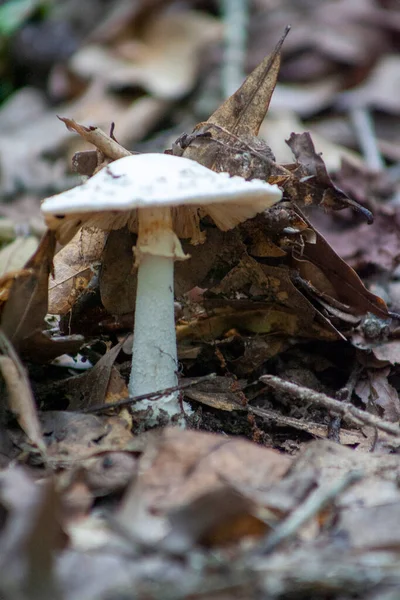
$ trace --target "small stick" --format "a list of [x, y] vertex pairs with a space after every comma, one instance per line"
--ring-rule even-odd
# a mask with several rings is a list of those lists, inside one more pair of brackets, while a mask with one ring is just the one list
[[161, 398], [165, 395], [168, 395], [174, 392], [183, 390], [215, 378], [217, 374], [214, 373], [198, 378], [189, 382], [185, 382], [181, 383], [176, 386], [136, 396], [113, 402], [94, 406], [83, 410], [82, 413], [98, 413], [106, 411], [110, 409], [118, 408], [127, 406], [143, 400], [151, 400], [155, 401]]
[[224, 57], [222, 71], [222, 89], [223, 95], [226, 99], [233, 94], [242, 84], [245, 77], [245, 65], [249, 11], [248, 0], [221, 0], [221, 8], [223, 15], [225, 45], [224, 50]]
[[87, 141], [92, 144], [107, 157], [115, 160], [138, 153], [129, 151], [117, 142], [113, 136], [114, 128], [112, 128], [111, 135], [108, 135], [98, 127], [92, 126], [82, 126], [71, 118], [57, 117], [63, 122], [70, 131], [74, 131]]
[[378, 147], [374, 126], [370, 113], [365, 107], [355, 107], [350, 109], [350, 117], [367, 166], [374, 171], [382, 171], [384, 168], [384, 162]]
[[377, 428], [391, 435], [396, 436], [400, 441], [400, 430], [399, 426], [357, 408], [349, 403], [343, 403], [330, 397], [325, 394], [317, 392], [311, 389], [283, 380], [278, 377], [270, 375], [265, 375], [260, 377], [260, 381], [274, 388], [288, 393], [295, 399], [303, 401], [311, 402], [328, 410], [338, 414], [357, 425], [364, 424]]
[[323, 510], [326, 506], [334, 501], [336, 497], [364, 476], [362, 471], [353, 470], [349, 472], [343, 477], [328, 487], [322, 486], [313, 491], [301, 505], [296, 509], [281, 523], [276, 527], [274, 532], [269, 535], [256, 549], [257, 556], [261, 552], [266, 554], [271, 552], [284, 541], [291, 539], [305, 523]]

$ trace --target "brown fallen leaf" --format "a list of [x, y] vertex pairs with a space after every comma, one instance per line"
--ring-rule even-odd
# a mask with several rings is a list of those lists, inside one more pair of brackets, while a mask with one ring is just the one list
[[81, 229], [70, 242], [57, 253], [54, 259], [54, 275], [50, 276], [49, 287], [49, 303], [48, 312], [52, 314], [63, 315], [71, 310], [76, 300], [77, 296], [86, 290], [93, 276], [97, 272], [100, 265], [100, 258], [107, 236], [103, 230]]
[[[242, 390], [244, 386], [244, 382], [238, 381], [232, 377], [216, 377], [209, 381], [201, 383], [192, 388], [189, 388], [184, 391], [184, 395], [189, 399], [217, 409], [229, 412], [239, 410], [247, 410], [246, 406], [247, 402]], [[185, 382], [190, 380], [190, 378], [185, 378]]]
[[257, 136], [264, 117], [268, 110], [272, 95], [275, 88], [280, 67], [282, 46], [291, 28], [287, 27], [272, 53], [268, 56], [256, 67], [237, 91], [231, 96], [212, 114], [207, 123], [215, 124], [226, 129], [237, 136], [246, 135]]
[[384, 418], [390, 421], [398, 422], [400, 418], [400, 400], [397, 390], [389, 383], [388, 378], [391, 370], [390, 366], [382, 369], [367, 369], [367, 378], [360, 379], [356, 386], [355, 391], [357, 395], [366, 406], [367, 409], [372, 409], [379, 407], [382, 409]]
[[34, 236], [30, 235], [25, 237], [18, 237], [0, 250], [0, 277], [11, 271], [16, 271], [22, 268], [29, 258], [34, 253], [38, 246], [38, 239]]
[[135, 245], [137, 236], [125, 228], [117, 231], [110, 231], [102, 253], [101, 260], [102, 266], [100, 274], [100, 292], [102, 304], [111, 315], [121, 315], [134, 312], [136, 296], [137, 275], [137, 271], [132, 268], [132, 249]]
[[[382, 318], [388, 318], [388, 310], [385, 303], [382, 299], [368, 291], [356, 273], [346, 262], [342, 260], [330, 246], [319, 232], [315, 230], [317, 235], [317, 239], [315, 244], [305, 244], [301, 260], [308, 260], [322, 271], [329, 280], [335, 290], [339, 300], [357, 310], [362, 316], [370, 312]], [[298, 212], [307, 223], [308, 221], [297, 207], [295, 212]]]
[[242, 495], [246, 489], [246, 497], [251, 500], [252, 495], [262, 485], [265, 492], [275, 486], [286, 473], [291, 463], [291, 459], [273, 451], [240, 439], [231, 439], [221, 436], [201, 432], [185, 431], [174, 428], [167, 428], [145, 436], [145, 450], [139, 461], [139, 475], [125, 496], [118, 519], [121, 524], [134, 535], [147, 541], [161, 541], [168, 529], [168, 513], [186, 506], [205, 495], [224, 488], [227, 484], [232, 489], [238, 489]]
[[173, 145], [171, 153], [188, 157], [218, 172], [222, 171], [241, 176], [247, 179], [260, 178], [279, 185], [289, 200], [299, 204], [316, 204], [336, 211], [349, 206], [364, 215], [368, 222], [372, 222], [372, 215], [367, 209], [348, 197], [343, 191], [336, 188], [328, 175], [322, 159], [315, 151], [309, 134], [292, 135], [288, 142], [298, 162], [294, 165], [277, 165], [272, 151], [262, 139], [256, 137], [267, 112], [276, 83], [280, 65], [280, 56], [281, 48], [289, 29], [287, 28], [271, 55], [263, 60], [246, 79], [242, 86], [216, 110], [206, 122], [199, 123], [190, 134], [182, 134]]
[[108, 40], [108, 46], [91, 44], [82, 47], [71, 59], [70, 66], [73, 73], [86, 79], [100, 77], [110, 86], [140, 86], [157, 98], [171, 100], [178, 99], [190, 92], [195, 82], [201, 59], [201, 54], [209, 45], [218, 41], [221, 37], [222, 29], [220, 22], [214, 17], [202, 11], [190, 10], [167, 11], [164, 4], [144, 13], [139, 26], [135, 28], [134, 36], [128, 22], [124, 23], [126, 31], [120, 31], [116, 39]]
[[47, 456], [51, 464], [67, 467], [73, 467], [77, 465], [84, 465], [83, 461], [88, 460], [110, 451], [124, 451], [132, 441], [133, 437], [125, 421], [117, 417], [107, 417], [84, 414], [71, 411], [46, 411], [39, 414], [47, 445]]
[[47, 313], [48, 303], [48, 281], [52, 268], [52, 264], [55, 247], [55, 238], [52, 232], [47, 232], [40, 243], [38, 249], [26, 264], [24, 270], [14, 280], [1, 314], [1, 327], [7, 337], [17, 351], [34, 362], [46, 361], [67, 352], [76, 353], [82, 344], [84, 339], [80, 336], [53, 338], [46, 333], [44, 319]]
[[[250, 171], [253, 177], [257, 177], [258, 171], [265, 172], [267, 167], [273, 160], [273, 155], [268, 146], [256, 137], [269, 105], [277, 80], [280, 64], [281, 48], [290, 28], [287, 28], [272, 53], [263, 60], [246, 79], [240, 88], [217, 109], [206, 122], [199, 123], [190, 135], [184, 134], [173, 144], [172, 153], [185, 156], [217, 171], [225, 171], [240, 175]], [[250, 164], [244, 167], [243, 152], [247, 152], [254, 146], [253, 160], [249, 157]], [[261, 154], [261, 168], [257, 161], [256, 153]]]
[[339, 210], [346, 207], [350, 207], [359, 212], [365, 217], [368, 223], [372, 223], [373, 219], [372, 214], [366, 208], [350, 198], [341, 190], [335, 186], [328, 174], [321, 155], [317, 154], [309, 133], [299, 134], [292, 133], [290, 137], [286, 142], [292, 150], [297, 162], [294, 168], [291, 166], [287, 167], [293, 172], [301, 183], [311, 184], [309, 193], [304, 195], [302, 201], [305, 205], [315, 203], [315, 194], [319, 192], [317, 196], [317, 203], [324, 208], [328, 209]]
[[172, 529], [162, 543], [162, 547], [174, 553], [186, 553], [194, 546], [199, 545], [207, 547], [221, 547], [234, 544], [244, 540], [261, 538], [266, 533], [276, 519], [274, 515], [270, 515], [270, 522], [269, 527], [264, 521], [257, 517], [257, 509], [254, 503], [235, 490], [226, 485], [222, 487], [204, 494], [184, 506], [169, 512], [168, 517]]
[[26, 372], [19, 359], [14, 349], [6, 337], [4, 332], [0, 331], [0, 370], [6, 385], [9, 408], [16, 418], [20, 426], [25, 433], [31, 443], [37, 447], [44, 454], [46, 449], [44, 442], [35, 402]]
[[[124, 342], [120, 342], [102, 356], [96, 365], [82, 375], [75, 378], [74, 382], [71, 382], [69, 394], [70, 401], [69, 408], [72, 410], [80, 410], [103, 404], [105, 402], [112, 374], [115, 370], [114, 363]], [[119, 381], [120, 379], [118, 371], [114, 377]]]
[[1, 472], [1, 486], [0, 503], [3, 511], [7, 516], [7, 527], [2, 527], [1, 536], [0, 569], [1, 592], [12, 589], [14, 597], [18, 589], [18, 597], [30, 597], [36, 600], [43, 598], [60, 598], [55, 580], [54, 561], [55, 553], [64, 548], [67, 538], [60, 522], [60, 497], [51, 478], [39, 485], [21, 467], [14, 467]]

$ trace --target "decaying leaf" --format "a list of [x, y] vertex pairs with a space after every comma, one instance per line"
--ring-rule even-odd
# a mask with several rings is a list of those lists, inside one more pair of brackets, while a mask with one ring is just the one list
[[[383, 318], [388, 318], [388, 310], [385, 303], [382, 299], [368, 291], [354, 270], [343, 261], [329, 245], [320, 233], [316, 231], [317, 236], [317, 240], [315, 244], [305, 244], [302, 258], [308, 260], [322, 271], [329, 280], [338, 295], [339, 300], [357, 310], [363, 315], [369, 312]], [[307, 221], [301, 211], [300, 215]], [[299, 212], [297, 208], [295, 212]]]

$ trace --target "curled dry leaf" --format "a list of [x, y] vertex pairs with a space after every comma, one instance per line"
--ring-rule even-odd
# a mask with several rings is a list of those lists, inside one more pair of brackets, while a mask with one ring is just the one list
[[[315, 244], [306, 244], [303, 250], [302, 259], [308, 260], [323, 272], [335, 290], [339, 300], [356, 310], [363, 316], [370, 312], [385, 319], [389, 316], [385, 302], [379, 297], [368, 291], [356, 273], [346, 262], [342, 260], [330, 246], [319, 232], [315, 230], [316, 231], [317, 239]], [[297, 207], [296, 210], [307, 223], [308, 221]]]

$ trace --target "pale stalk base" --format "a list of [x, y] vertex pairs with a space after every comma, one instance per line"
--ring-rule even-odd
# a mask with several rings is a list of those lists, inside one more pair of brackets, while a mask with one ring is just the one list
[[[129, 396], [136, 396], [176, 386], [178, 382], [176, 371], [178, 367], [174, 313], [173, 277], [174, 259], [144, 254], [139, 265], [132, 361], [132, 366], [129, 384]], [[132, 405], [132, 411], [152, 409], [152, 420], [164, 416], [172, 417], [181, 413], [181, 407], [178, 401], [178, 393], [173, 393], [159, 400], [148, 400]]]

